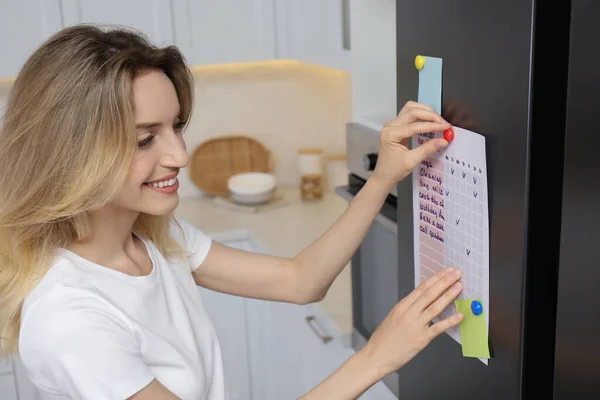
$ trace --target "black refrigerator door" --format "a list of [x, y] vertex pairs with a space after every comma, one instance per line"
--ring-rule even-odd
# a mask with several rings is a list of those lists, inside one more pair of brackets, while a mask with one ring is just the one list
[[[400, 399], [468, 399], [507, 400], [533, 398], [549, 399], [552, 395], [554, 332], [556, 294], [551, 290], [556, 284], [560, 222], [560, 180], [562, 172], [566, 79], [568, 60], [568, 5], [564, 2], [541, 2], [514, 0], [496, 1], [466, 0], [398, 0], [397, 5], [397, 57], [398, 109], [410, 100], [417, 100], [418, 74], [413, 61], [418, 54], [443, 58], [442, 115], [455, 125], [481, 133], [486, 137], [490, 210], [490, 347], [492, 358], [487, 366], [477, 359], [463, 357], [460, 345], [445, 333], [437, 338], [413, 360], [399, 371]], [[414, 289], [413, 250], [412, 183], [410, 177], [398, 185], [399, 293], [404, 296]]]
[[564, 181], [563, 216], [558, 291], [555, 396], [555, 400], [576, 400], [600, 399], [600, 258], [599, 254], [600, 222], [600, 167], [598, 163], [600, 146], [600, 130], [595, 120], [600, 106], [600, 52], [597, 23], [600, 13], [600, 3], [596, 1], [574, 0], [572, 4], [571, 47], [569, 75]]

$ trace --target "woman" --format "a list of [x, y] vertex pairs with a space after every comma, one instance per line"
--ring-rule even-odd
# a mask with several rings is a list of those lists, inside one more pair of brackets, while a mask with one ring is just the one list
[[[172, 214], [178, 204], [177, 173], [189, 163], [182, 132], [191, 115], [193, 84], [181, 54], [174, 48], [155, 48], [137, 34], [124, 30], [104, 31], [92, 26], [75, 26], [55, 34], [31, 56], [14, 82], [0, 133], [0, 317], [2, 354], [19, 353], [33, 383], [50, 399], [227, 399], [218, 339], [200, 298], [197, 285], [234, 295], [301, 304], [322, 300], [331, 284], [357, 248], [391, 188], [408, 174], [429, 154], [448, 144], [439, 138], [410, 151], [401, 143], [414, 134], [445, 129], [450, 125], [428, 107], [411, 101], [383, 130], [378, 163], [372, 177], [335, 225], [292, 260], [250, 253], [226, 247]], [[305, 395], [306, 399], [355, 398], [390, 372], [399, 369], [442, 332], [461, 321], [460, 313], [431, 325], [431, 321], [461, 292], [458, 271], [444, 270], [422, 284], [394, 308], [366, 345], [316, 388]]]

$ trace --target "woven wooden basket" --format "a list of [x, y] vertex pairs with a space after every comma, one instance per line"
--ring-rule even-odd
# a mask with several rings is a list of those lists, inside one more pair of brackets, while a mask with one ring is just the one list
[[213, 195], [224, 196], [228, 195], [227, 181], [232, 175], [243, 172], [272, 172], [272, 159], [271, 152], [259, 141], [243, 135], [235, 135], [214, 138], [204, 142], [195, 148], [191, 155], [190, 166], [189, 170], [191, 179], [203, 192]]

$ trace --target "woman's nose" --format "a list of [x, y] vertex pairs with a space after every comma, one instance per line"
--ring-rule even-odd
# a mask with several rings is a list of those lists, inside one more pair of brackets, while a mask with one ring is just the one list
[[187, 166], [189, 162], [189, 155], [186, 148], [185, 143], [181, 137], [174, 135], [173, 140], [168, 143], [168, 147], [166, 153], [163, 157], [163, 165], [167, 167], [178, 168], [183, 168]]

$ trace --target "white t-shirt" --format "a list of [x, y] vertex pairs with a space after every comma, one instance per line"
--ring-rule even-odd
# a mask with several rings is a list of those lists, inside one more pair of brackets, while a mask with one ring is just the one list
[[[229, 399], [224, 378], [221, 352], [215, 329], [205, 309], [189, 265], [178, 258], [165, 259], [152, 242], [137, 235], [143, 240], [153, 264], [152, 272], [148, 276], [134, 277], [93, 263], [65, 249], [60, 249], [57, 260], [34, 291], [28, 297], [23, 305], [19, 352], [31, 380], [44, 394], [46, 399], [83, 399], [88, 400], [125, 399], [141, 390], [155, 378], [178, 397], [185, 400], [218, 400]], [[184, 234], [173, 224], [170, 233], [188, 254], [192, 268], [199, 266], [206, 257], [212, 242], [210, 238], [182, 219], [178, 219]]]

